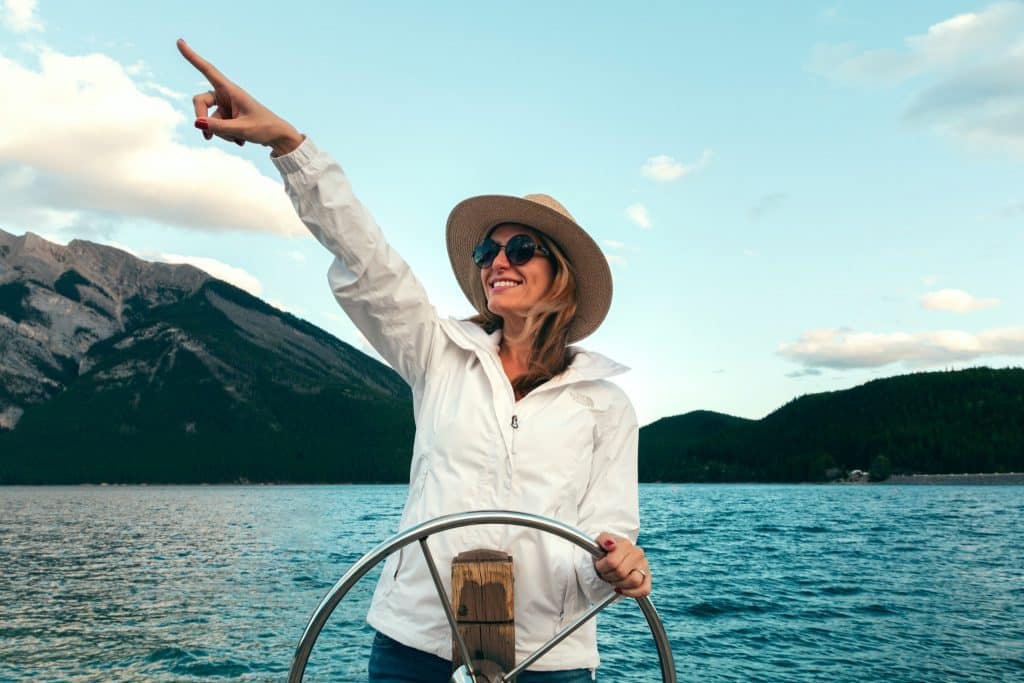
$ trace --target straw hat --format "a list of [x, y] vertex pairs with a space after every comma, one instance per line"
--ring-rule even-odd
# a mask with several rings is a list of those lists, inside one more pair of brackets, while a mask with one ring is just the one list
[[505, 223], [518, 223], [535, 229], [558, 246], [572, 265], [576, 279], [577, 311], [569, 327], [569, 343], [579, 341], [595, 331], [608, 313], [612, 296], [612, 281], [608, 262], [598, 245], [575, 221], [566, 208], [553, 198], [544, 194], [530, 194], [523, 197], [496, 195], [485, 195], [468, 198], [453, 207], [447, 222], [446, 239], [449, 258], [457, 280], [463, 291], [479, 312], [486, 312], [486, 300], [478, 269], [472, 258], [473, 249], [495, 226]]

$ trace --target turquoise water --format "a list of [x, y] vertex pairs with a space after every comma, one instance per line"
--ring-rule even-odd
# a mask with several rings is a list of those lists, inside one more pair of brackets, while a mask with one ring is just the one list
[[[1024, 487], [894, 486], [750, 486], [646, 485], [642, 487], [643, 537], [657, 579], [653, 600], [666, 623], [682, 681], [999, 681], [1024, 680]], [[406, 487], [396, 486], [248, 487], [140, 487], [0, 488], [0, 680], [71, 681], [284, 680], [298, 638], [321, 597], [353, 561], [395, 530]], [[362, 621], [375, 575], [363, 580], [335, 614], [313, 652], [306, 681], [361, 680], [371, 635]], [[639, 610], [631, 602], [613, 606], [600, 621], [603, 665], [598, 675], [605, 681], [656, 681], [657, 657]]]

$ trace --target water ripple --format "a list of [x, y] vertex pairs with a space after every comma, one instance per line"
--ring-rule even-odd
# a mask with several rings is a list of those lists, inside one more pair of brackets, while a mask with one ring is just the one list
[[[655, 574], [655, 602], [669, 632], [681, 681], [896, 681], [949, 680], [996, 681], [1024, 679], [1024, 487], [861, 487], [654, 485], [642, 487], [643, 543]], [[0, 488], [0, 680], [147, 681], [214, 680], [279, 681], [285, 677], [294, 648], [314, 607], [348, 566], [396, 529], [405, 486], [255, 487], [148, 487]], [[363, 681], [371, 633], [363, 620], [376, 576], [376, 571], [356, 586], [325, 628], [310, 660], [307, 681]], [[644, 618], [631, 603], [616, 604], [601, 618], [602, 680], [650, 681], [658, 660]]]

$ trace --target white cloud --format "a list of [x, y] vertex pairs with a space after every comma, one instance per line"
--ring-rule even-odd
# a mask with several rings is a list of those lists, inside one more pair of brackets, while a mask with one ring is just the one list
[[890, 85], [924, 81], [911, 92], [905, 115], [910, 122], [928, 126], [937, 132], [961, 140], [969, 145], [1011, 150], [1024, 155], [1024, 40], [1024, 2], [996, 2], [980, 11], [961, 14], [932, 25], [924, 33], [907, 37], [899, 48], [863, 50], [853, 44], [817, 46], [812, 54], [807, 68], [839, 81]]
[[808, 367], [842, 369], [877, 367], [900, 362], [913, 366], [927, 366], [999, 355], [1024, 356], [1024, 327], [989, 329], [976, 334], [953, 330], [928, 331], [916, 333], [874, 333], [832, 328], [813, 330], [803, 333], [798, 341], [781, 344], [777, 353]]
[[886, 48], [863, 50], [851, 43], [817, 45], [812, 53], [809, 68], [814, 71], [838, 80], [865, 83], [898, 83], [929, 72], [959, 67], [970, 62], [1001, 54], [1012, 45], [1024, 23], [1024, 4], [1015, 1], [995, 3], [981, 11], [960, 14], [928, 27], [925, 33], [906, 37], [901, 48]]
[[666, 155], [659, 155], [648, 159], [642, 166], [641, 171], [643, 176], [662, 182], [667, 182], [681, 177], [685, 172], [685, 166], [671, 157]]
[[1010, 151], [1024, 156], [1024, 53], [985, 63], [944, 79], [933, 85], [914, 93], [905, 112], [906, 119], [912, 123], [927, 126], [942, 135], [960, 140], [969, 146]]
[[144, 87], [152, 90], [163, 96], [171, 99], [182, 100], [186, 99], [187, 95], [166, 87], [158, 83], [150, 81], [140, 84]]
[[202, 148], [188, 147], [175, 138], [191, 107], [172, 106], [166, 99], [143, 92], [123, 65], [104, 55], [68, 56], [44, 48], [37, 51], [38, 68], [29, 68], [0, 55], [0, 102], [32, 102], [30, 122], [17, 107], [0, 108], [0, 168], [33, 174], [30, 183], [16, 192], [0, 190], [0, 219], [6, 220], [12, 212], [34, 206], [61, 211], [92, 211], [124, 218], [145, 218], [172, 225], [208, 231], [240, 230], [289, 235], [306, 235], [278, 182], [261, 174], [253, 164], [211, 144]]
[[42, 31], [44, 27], [35, 14], [36, 6], [36, 0], [4, 0], [2, 19], [5, 26], [10, 30], [17, 33], [23, 33], [33, 31]]
[[40, 233], [60, 232], [78, 224], [81, 218], [80, 212], [39, 207], [23, 207], [16, 211], [10, 211], [5, 214], [10, 217], [12, 227], [17, 226], [25, 230]]
[[229, 283], [257, 297], [261, 296], [263, 289], [262, 283], [246, 270], [209, 257], [200, 256], [182, 255], [152, 250], [138, 250], [114, 240], [103, 240], [102, 243], [128, 253], [143, 260], [175, 264], [189, 264], [216, 278]]
[[[4, 219], [4, 228], [8, 231], [31, 231], [38, 234], [62, 230], [76, 223], [79, 219], [80, 213], [73, 211], [52, 209], [28, 204], [0, 206], [0, 214]], [[0, 197], [23, 195], [37, 180], [38, 174], [34, 169], [27, 167], [18, 167], [4, 170], [0, 167]]]
[[940, 280], [939, 276], [935, 275], [927, 275], [922, 278], [922, 283], [929, 287], [937, 284]]
[[604, 245], [612, 249], [622, 249], [626, 246], [625, 243], [615, 240], [606, 239], [602, 241]]
[[698, 160], [691, 164], [687, 165], [667, 155], [660, 155], [648, 158], [641, 168], [641, 174], [646, 177], [659, 182], [669, 182], [680, 178], [704, 167], [710, 162], [713, 155], [711, 150], [704, 150]]
[[151, 260], [174, 264], [190, 264], [216, 278], [229, 283], [257, 297], [262, 295], [263, 287], [260, 281], [254, 276], [245, 270], [208, 257], [181, 255], [170, 253], [149, 253], [143, 252], [143, 257]]
[[627, 207], [625, 212], [630, 221], [642, 228], [647, 229], [651, 228], [652, 222], [646, 207], [642, 204], [637, 203]]
[[788, 378], [799, 378], [809, 376], [817, 376], [823, 374], [823, 371], [817, 368], [811, 367], [807, 367], [784, 374]]
[[925, 34], [908, 37], [905, 41], [907, 53], [915, 55], [929, 67], [956, 65], [963, 60], [984, 52], [1005, 41], [1019, 37], [1018, 30], [1024, 20], [1024, 6], [1019, 2], [996, 2], [979, 12], [970, 12], [958, 15], [930, 26]]
[[965, 291], [954, 289], [943, 289], [927, 293], [921, 297], [920, 302], [923, 308], [930, 310], [937, 310], [948, 311], [962, 314], [995, 307], [999, 304], [999, 300], [994, 298], [977, 298]]
[[304, 253], [296, 250], [291, 250], [286, 253], [290, 259], [298, 263], [302, 263], [306, 261], [306, 257]]

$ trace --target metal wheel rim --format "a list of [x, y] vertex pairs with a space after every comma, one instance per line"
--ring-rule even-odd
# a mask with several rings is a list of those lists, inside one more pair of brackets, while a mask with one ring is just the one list
[[[595, 557], [602, 557], [605, 553], [592, 539], [573, 527], [544, 517], [520, 512], [500, 510], [481, 510], [445, 515], [429, 520], [398, 533], [381, 543], [353, 564], [321, 601], [307, 624], [295, 653], [288, 678], [289, 683], [301, 683], [310, 654], [320, 633], [334, 610], [352, 587], [367, 573], [390, 555], [408, 545], [425, 539], [437, 533], [466, 526], [481, 525], [508, 525], [529, 527], [560, 537], [591, 553]], [[676, 674], [670, 645], [661, 620], [649, 598], [635, 598], [647, 622], [658, 652], [663, 683], [676, 683]]]

